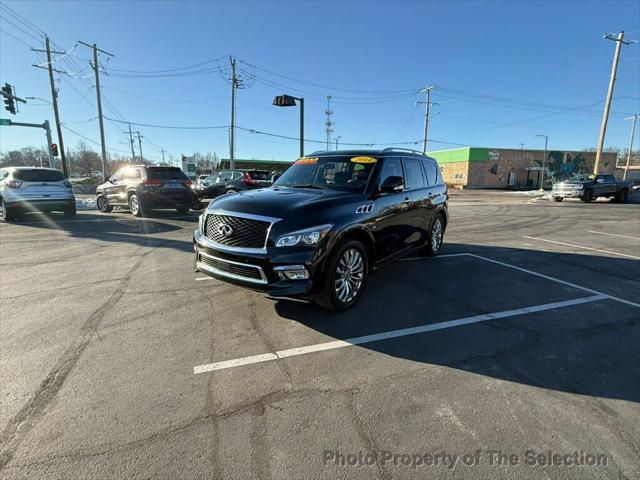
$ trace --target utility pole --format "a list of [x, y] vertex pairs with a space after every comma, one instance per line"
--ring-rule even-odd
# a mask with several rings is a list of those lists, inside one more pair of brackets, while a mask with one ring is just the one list
[[437, 104], [430, 102], [430, 96], [431, 92], [434, 87], [433, 85], [428, 85], [420, 92], [425, 94], [426, 96], [425, 102], [416, 101], [416, 104], [425, 104], [425, 112], [424, 131], [423, 146], [422, 153], [426, 154], [427, 150], [428, 136], [428, 126], [430, 114], [430, 106]]
[[333, 123], [331, 117], [334, 113], [330, 106], [330, 102], [332, 97], [329, 95], [326, 96], [327, 102], [327, 108], [325, 112], [327, 117], [325, 125], [326, 125], [326, 148], [328, 152], [330, 150], [331, 142], [331, 136], [333, 132]]
[[632, 154], [633, 145], [636, 125], [637, 120], [639, 115], [636, 114], [631, 117], [626, 117], [625, 120], [633, 119], [630, 138], [629, 148], [628, 148], [626, 164], [623, 176], [623, 180], [626, 180], [629, 167]]
[[143, 153], [142, 152], [142, 148], [141, 139], [144, 138], [139, 131], [137, 131], [133, 133], [136, 133], [138, 139], [140, 158], [140, 162], [143, 163], [144, 163]]
[[337, 136], [335, 139], [335, 147], [336, 151], [338, 150], [339, 140], [341, 137], [342, 136]]
[[106, 181], [108, 169], [107, 166], [107, 157], [104, 130], [104, 122], [101, 101], [101, 93], [99, 75], [98, 51], [111, 57], [113, 57], [113, 55], [103, 50], [97, 48], [96, 44], [90, 44], [80, 41], [78, 42], [93, 49], [93, 59], [92, 66], [94, 70], [96, 86], [95, 85], [96, 90], [98, 114], [100, 133], [101, 148], [102, 164], [102, 178], [103, 182]]
[[609, 83], [608, 92], [604, 109], [595, 160], [593, 174], [599, 174], [599, 166], [604, 143], [608, 119], [615, 83], [619, 58], [622, 44], [629, 45], [630, 41], [624, 41], [624, 31], [622, 31], [615, 37], [609, 34], [605, 34], [603, 38], [610, 40], [615, 41], [616, 45]]
[[[54, 70], [51, 54], [53, 53], [61, 55], [67, 54], [65, 52], [51, 51], [50, 46], [50, 40], [48, 36], [45, 36], [45, 51], [31, 48], [33, 52], [46, 53], [47, 63], [46, 69], [48, 70], [53, 107], [58, 139], [58, 143], [61, 161], [62, 169], [65, 176], [69, 177], [69, 172], [67, 164], [62, 133], [58, 104], [57, 100], [58, 94], [55, 85], [53, 74]], [[51, 140], [47, 149], [51, 150]], [[62, 72], [55, 70], [59, 73], [66, 73]], [[53, 162], [51, 162], [50, 166], [53, 166]], [[41, 68], [40, 66], [35, 65], [34, 66]]]
[[130, 124], [128, 125], [129, 129], [130, 145], [131, 149], [132, 157], [131, 163], [135, 163], [134, 141], [133, 138], [132, 134], [131, 125]]
[[543, 159], [542, 165], [541, 176], [540, 186], [539, 191], [544, 191], [544, 177], [546, 166], [547, 157], [548, 141], [548, 135], [539, 134], [534, 136], [536, 137], [544, 137], [545, 139], [545, 143]]

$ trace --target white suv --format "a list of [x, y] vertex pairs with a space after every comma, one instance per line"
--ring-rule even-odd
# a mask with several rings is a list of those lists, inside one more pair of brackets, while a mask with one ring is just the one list
[[0, 217], [6, 221], [14, 219], [22, 213], [28, 211], [61, 211], [69, 217], [76, 215], [76, 204], [71, 184], [61, 171], [55, 169], [30, 167], [9, 167], [0, 169]]

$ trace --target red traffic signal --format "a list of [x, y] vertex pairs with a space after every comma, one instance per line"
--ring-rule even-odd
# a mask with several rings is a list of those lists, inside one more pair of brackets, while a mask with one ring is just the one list
[[51, 144], [51, 150], [52, 154], [54, 157], [58, 157], [58, 148], [57, 144]]

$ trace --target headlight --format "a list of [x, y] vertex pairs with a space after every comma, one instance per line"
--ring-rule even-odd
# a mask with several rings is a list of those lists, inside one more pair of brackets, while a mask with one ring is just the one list
[[283, 247], [300, 245], [303, 246], [312, 246], [317, 245], [322, 238], [328, 233], [333, 226], [332, 223], [318, 226], [285, 234], [278, 237], [276, 243], [276, 247]]

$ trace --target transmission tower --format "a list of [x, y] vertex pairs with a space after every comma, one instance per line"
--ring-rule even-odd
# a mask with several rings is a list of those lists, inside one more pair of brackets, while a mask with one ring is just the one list
[[327, 108], [325, 112], [327, 117], [325, 125], [326, 125], [326, 149], [330, 151], [331, 142], [331, 138], [333, 131], [333, 121], [330, 119], [334, 112], [331, 110], [330, 103], [332, 97], [330, 95], [326, 96], [327, 102]]

